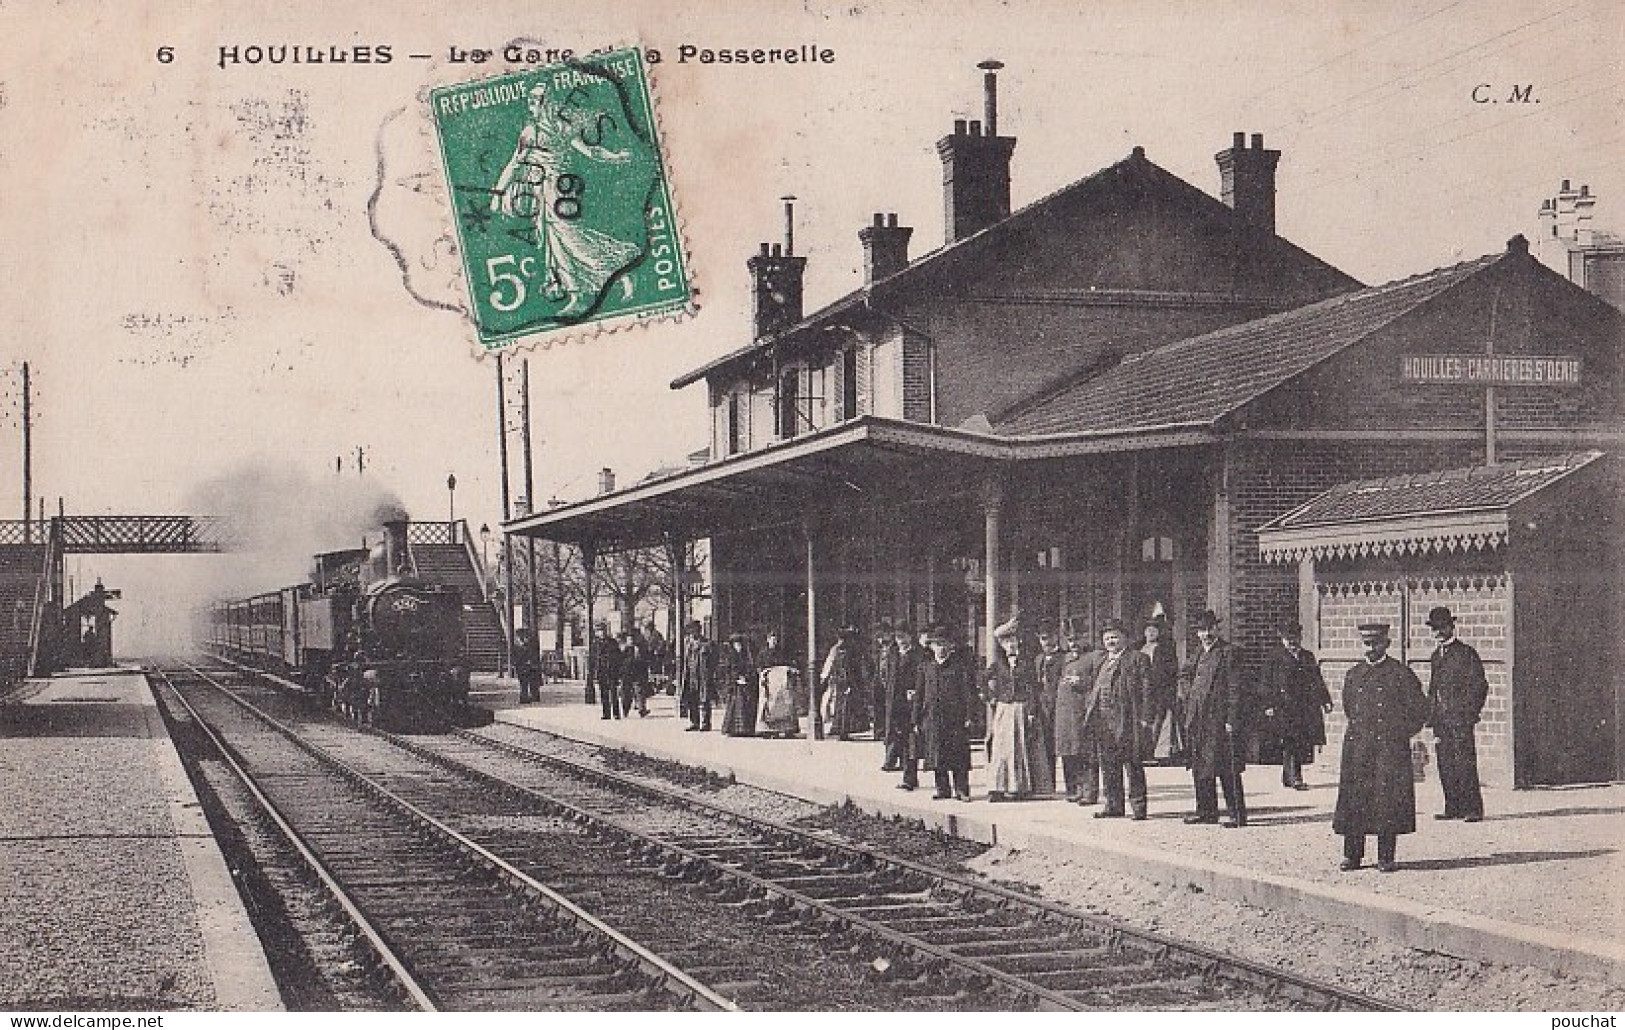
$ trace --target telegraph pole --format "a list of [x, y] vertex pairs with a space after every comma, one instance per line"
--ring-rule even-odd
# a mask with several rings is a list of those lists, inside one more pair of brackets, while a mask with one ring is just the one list
[[[523, 472], [527, 514], [533, 514], [536, 510], [533, 475], [533, 457], [529, 381], [529, 363], [526, 357], [521, 365], [521, 399]], [[526, 599], [527, 623], [536, 637], [537, 615], [536, 553], [534, 536], [527, 536], [527, 590]]]
[[[505, 378], [503, 355], [499, 353], [496, 358], [499, 435], [499, 448], [501, 496], [505, 522], [512, 519], [509, 471], [508, 442], [508, 429], [506, 418]], [[505, 528], [503, 534], [502, 573], [504, 583], [502, 601], [504, 608], [501, 621], [505, 636], [506, 671], [511, 673], [513, 665], [512, 595], [512, 557], [507, 533]]]
[[23, 505], [24, 543], [32, 543], [31, 509], [32, 505], [31, 432], [31, 384], [29, 363], [25, 361], [22, 365], [22, 423], [23, 445]]

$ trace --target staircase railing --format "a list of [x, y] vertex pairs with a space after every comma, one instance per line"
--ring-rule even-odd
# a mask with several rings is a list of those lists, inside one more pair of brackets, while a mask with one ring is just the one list
[[37, 676], [39, 672], [39, 649], [42, 641], [44, 612], [49, 600], [49, 586], [56, 560], [56, 551], [59, 539], [56, 533], [48, 533], [41, 570], [35, 584], [35, 593], [28, 648], [27, 671], [28, 676]]
[[[512, 631], [509, 608], [502, 600], [481, 554], [477, 549], [466, 519], [459, 519], [454, 521], [436, 522], [408, 522], [406, 549], [415, 573], [418, 567], [415, 546], [460, 546], [469, 568], [474, 571], [480, 593], [479, 599], [468, 604], [488, 604], [496, 616], [504, 641], [511, 639]], [[506, 661], [506, 646], [501, 661]]]
[[483, 600], [490, 601], [490, 579], [481, 554], [474, 545], [465, 520], [458, 520], [456, 529], [461, 531], [455, 533], [462, 545], [471, 568], [475, 569]]

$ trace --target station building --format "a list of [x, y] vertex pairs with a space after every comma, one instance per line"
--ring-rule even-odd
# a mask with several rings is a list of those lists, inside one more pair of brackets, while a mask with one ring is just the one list
[[[820, 658], [844, 623], [871, 631], [881, 619], [952, 622], [987, 656], [993, 627], [1017, 607], [1033, 619], [1136, 620], [1162, 610], [1187, 650], [1194, 616], [1211, 607], [1255, 667], [1282, 617], [1299, 615], [1316, 645], [1322, 608], [1315, 567], [1261, 550], [1259, 530], [1335, 487], [1351, 482], [1476, 465], [1588, 451], [1605, 460], [1625, 436], [1624, 315], [1534, 260], [1521, 236], [1500, 252], [1378, 286], [1366, 286], [1275, 233], [1275, 170], [1281, 154], [1238, 132], [1217, 156], [1219, 199], [1159, 168], [1142, 149], [1018, 211], [1010, 211], [1010, 160], [1017, 140], [998, 134], [994, 72], [987, 72], [985, 121], [959, 122], [936, 144], [943, 163], [945, 246], [911, 259], [910, 228], [884, 213], [857, 232], [866, 257], [864, 284], [807, 315], [802, 306], [803, 259], [788, 239], [749, 258], [754, 318], [748, 340], [671, 385], [705, 384], [711, 408], [708, 463], [509, 523], [509, 532], [603, 550], [709, 540], [716, 632], [779, 630], [809, 664]], [[1596, 639], [1619, 637], [1619, 576], [1598, 584]], [[1492, 357], [1505, 383], [1490, 390], [1460, 371], [1469, 356]], [[1603, 674], [1610, 727], [1625, 678], [1615, 660]], [[1607, 763], [1616, 777], [1625, 747], [1614, 742]], [[1426, 651], [1410, 654], [1425, 676]]]

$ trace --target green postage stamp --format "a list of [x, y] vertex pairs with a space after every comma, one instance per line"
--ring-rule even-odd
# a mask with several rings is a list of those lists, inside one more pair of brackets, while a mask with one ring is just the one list
[[693, 293], [660, 145], [641, 51], [630, 47], [571, 62], [433, 90], [430, 99], [480, 344], [491, 349], [528, 336], [629, 317], [646, 317], [689, 307]]

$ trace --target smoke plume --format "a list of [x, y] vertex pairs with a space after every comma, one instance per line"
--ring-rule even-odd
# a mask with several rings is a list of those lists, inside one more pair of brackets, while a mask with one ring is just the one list
[[226, 517], [236, 542], [229, 560], [210, 586], [213, 598], [239, 598], [306, 580], [316, 553], [361, 546], [364, 533], [375, 535], [385, 521], [409, 517], [399, 498], [378, 480], [364, 477], [312, 476], [292, 465], [263, 462], [247, 465], [199, 485], [187, 499], [189, 511]]

